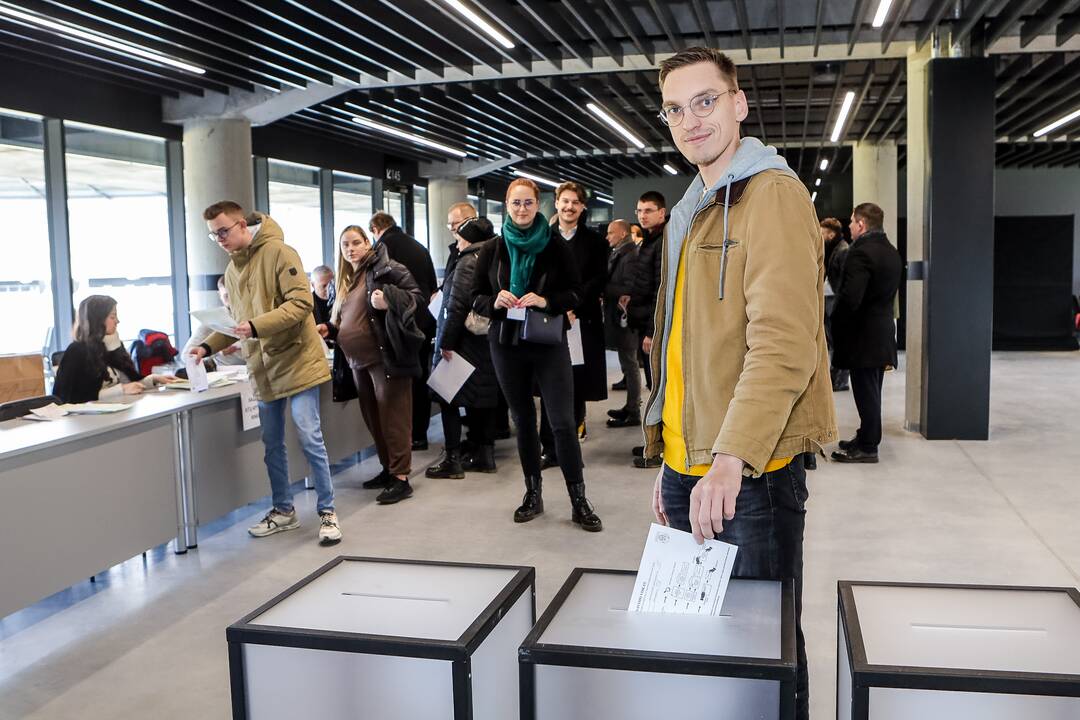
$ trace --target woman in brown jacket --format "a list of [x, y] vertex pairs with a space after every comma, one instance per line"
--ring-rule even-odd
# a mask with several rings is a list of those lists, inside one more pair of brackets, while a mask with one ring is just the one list
[[408, 480], [411, 471], [412, 377], [419, 375], [418, 352], [424, 335], [416, 326], [416, 312], [427, 312], [426, 304], [415, 281], [404, 266], [389, 259], [382, 243], [373, 247], [362, 227], [349, 226], [340, 235], [340, 255], [337, 276], [337, 297], [329, 323], [317, 327], [321, 336], [333, 338], [344, 353], [353, 375], [363, 416], [375, 441], [377, 451], [383, 470], [377, 477], [362, 484], [365, 489], [384, 488], [376, 500], [381, 504], [393, 504], [411, 496], [414, 492]]

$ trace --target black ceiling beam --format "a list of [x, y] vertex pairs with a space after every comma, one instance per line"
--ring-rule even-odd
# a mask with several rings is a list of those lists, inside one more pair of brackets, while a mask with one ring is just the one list
[[567, 50], [570, 55], [581, 61], [588, 67], [593, 67], [593, 56], [588, 45], [558, 13], [551, 12], [546, 6], [541, 6], [540, 0], [518, 0], [520, 5], [530, 17], [531, 21], [542, 27], [561, 45]]
[[1056, 46], [1060, 47], [1070, 40], [1073, 36], [1080, 32], [1080, 12], [1076, 12], [1065, 16], [1060, 21], [1056, 31]]
[[157, 84], [133, 78], [129, 73], [92, 67], [58, 58], [56, 53], [46, 46], [39, 45], [37, 50], [27, 47], [8, 46], [5, 38], [0, 36], [0, 57], [21, 61], [40, 67], [96, 80], [152, 95], [159, 95], [178, 98], [182, 91], [159, 83]]
[[1024, 77], [1032, 70], [1033, 64], [1032, 56], [1029, 54], [1021, 54], [1012, 60], [1001, 72], [997, 74], [996, 80], [995, 95], [999, 99], [1007, 95], [1014, 84]]
[[883, 33], [882, 42], [882, 53], [886, 52], [895, 38], [899, 30], [905, 21], [911, 5], [912, 0], [903, 0], [895, 10], [893, 19], [886, 28]]
[[[455, 122], [478, 127], [490, 138], [494, 139], [501, 146], [509, 148], [511, 154], [520, 154], [524, 144], [519, 129], [507, 124], [506, 130], [503, 123], [494, 118], [489, 122], [478, 122], [477, 117], [469, 114], [464, 109], [458, 109], [458, 104], [447, 97], [445, 93], [433, 86], [423, 86], [416, 88], [400, 88], [395, 93], [408, 93], [409, 102], [417, 104], [429, 113]], [[476, 115], [485, 115], [482, 111], [476, 110]]]
[[1080, 92], [1073, 92], [1054, 101], [1049, 102], [1043, 107], [1025, 117], [1019, 118], [1004, 128], [999, 129], [998, 134], [1006, 134], [1011, 136], [1015, 134], [1028, 134], [1068, 114], [1076, 108], [1077, 103], [1080, 103]]
[[[651, 64], [655, 64], [655, 48], [652, 40], [648, 38], [644, 29], [630, 8], [626, 7], [620, 0], [604, 0], [606, 7], [619, 24], [633, 45], [646, 59]], [[697, 3], [702, 0], [693, 0]]]
[[580, 131], [568, 136], [566, 125], [559, 120], [569, 112], [580, 112], [570, 101], [560, 95], [553, 93], [539, 82], [529, 79], [502, 81], [498, 86], [504, 93], [503, 101], [512, 103], [517, 108], [512, 115], [528, 119], [533, 127], [542, 128], [542, 133], [550, 139], [547, 151], [556, 152], [564, 149], [569, 141], [575, 140], [583, 146], [579, 149], [609, 150], [611, 146], [610, 139], [579, 123]]
[[490, 131], [489, 127], [480, 127], [472, 123], [461, 123], [450, 121], [446, 114], [438, 112], [428, 107], [419, 91], [413, 87], [396, 87], [392, 92], [396, 104], [404, 113], [414, 113], [420, 118], [430, 118], [429, 122], [441, 123], [446, 128], [446, 132], [455, 132], [459, 135], [463, 133], [469, 141], [487, 145], [497, 152], [504, 154], [512, 155], [517, 152], [517, 145], [508, 142], [501, 136]]
[[1048, 0], [1035, 16], [1031, 17], [1024, 21], [1021, 27], [1021, 48], [1026, 47], [1037, 37], [1049, 29], [1067, 11], [1075, 4], [1075, 0]]
[[865, 125], [862, 133], [859, 139], [860, 142], [864, 141], [874, 128], [890, 102], [893, 95], [897, 90], [904, 75], [905, 63], [903, 60], [898, 60], [889, 81], [885, 91], [879, 98], [878, 104], [869, 122]]
[[781, 144], [786, 147], [787, 143], [787, 114], [785, 110], [785, 101], [784, 97], [785, 85], [785, 67], [782, 63], [779, 67], [779, 100], [781, 124]]
[[852, 54], [862, 28], [866, 11], [866, 0], [856, 0], [853, 11], [848, 41], [848, 55]]
[[784, 0], [776, 0], [777, 4], [778, 41], [780, 56], [782, 60], [785, 56], [785, 37], [786, 33]]
[[955, 44], [960, 44], [970, 35], [975, 28], [984, 22], [986, 13], [991, 9], [993, 5], [997, 4], [1000, 0], [974, 0], [964, 11], [964, 16], [952, 36], [952, 42]]
[[432, 150], [424, 150], [419, 146], [409, 144], [385, 134], [379, 133], [347, 120], [336, 117], [312, 108], [307, 108], [299, 113], [279, 121], [283, 126], [294, 126], [298, 123], [307, 127], [308, 131], [315, 132], [315, 128], [319, 128], [318, 134], [330, 133], [349, 138], [354, 142], [377, 152], [386, 153], [388, 150], [403, 157], [424, 160], [443, 160], [447, 157]]
[[1012, 0], [993, 18], [988, 27], [985, 47], [989, 47], [1006, 33], [1022, 16], [1030, 11], [1039, 0]]
[[[362, 4], [362, 10], [353, 10], [357, 13], [364, 12], [365, 16], [383, 24], [393, 21], [397, 32], [404, 37], [409, 37], [425, 45], [429, 45], [432, 38], [436, 38], [437, 42], [451, 44], [466, 58], [465, 63], [469, 66], [463, 70], [470, 75], [474, 72], [475, 66], [485, 65], [497, 71], [501, 71], [501, 55], [485, 44], [475, 42], [452, 42], [445, 34], [446, 23], [437, 16], [432, 9], [414, 2], [406, 8], [394, 0], [370, 0]], [[332, 0], [340, 4], [344, 0]], [[460, 60], [455, 66], [461, 68]], [[405, 25], [401, 26], [403, 20]]]
[[739, 30], [743, 40], [748, 59], [752, 59], [752, 41], [750, 32], [749, 19], [745, 0], [733, 0]]
[[878, 143], [890, 137], [906, 114], [906, 103], [902, 103], [894, 114], [889, 123], [883, 131], [878, 137]]
[[[535, 79], [530, 79], [523, 82], [526, 92], [546, 106], [563, 109], [560, 118], [576, 126], [580, 131], [588, 134], [605, 144], [608, 148], [622, 146], [611, 142], [610, 136], [618, 137], [618, 143], [626, 142], [605, 124], [601, 125], [599, 120], [593, 121], [591, 127], [578, 118], [585, 112], [583, 103], [576, 99], [572, 98], [557, 88], [564, 86], [561, 81], [550, 87], [543, 82]], [[602, 128], [609, 136], [600, 134], [595, 128]], [[563, 133], [567, 128], [563, 125]], [[576, 134], [577, 131], [570, 130]]]
[[[384, 40], [391, 37], [397, 41], [402, 48], [409, 46], [439, 62], [442, 68], [452, 67], [471, 75], [477, 60], [447, 40], [443, 35], [423, 27], [398, 12], [378, 12], [378, 5], [366, 3], [351, 3], [347, 0], [329, 0], [334, 7], [345, 13], [343, 20], [345, 25], [350, 27], [363, 22], [363, 30], [371, 30]], [[441, 70], [438, 74], [445, 75]]]
[[647, 77], [642, 71], [633, 73], [634, 82], [644, 97], [644, 102], [648, 104], [651, 112], [658, 113], [660, 109], [661, 101], [661, 96], [659, 88], [655, 81]]
[[[486, 133], [485, 129], [469, 124], [448, 123], [444, 117], [425, 108], [418, 92], [408, 96], [415, 101], [416, 105], [406, 101], [405, 94], [392, 90], [381, 89], [370, 92], [370, 102], [359, 104], [369, 111], [390, 119], [396, 120], [407, 127], [413, 125], [429, 133], [445, 138], [444, 144], [455, 145], [479, 157], [492, 156], [500, 156], [508, 152], [509, 148], [502, 146], [498, 139]], [[379, 117], [371, 117], [375, 122], [381, 121]], [[331, 106], [341, 106], [336, 102], [332, 101]], [[354, 112], [346, 108], [342, 108], [346, 112]]]
[[506, 114], [499, 112], [488, 112], [486, 106], [482, 106], [473, 100], [470, 93], [448, 92], [450, 86], [445, 90], [430, 85], [417, 88], [424, 101], [438, 109], [458, 116], [466, 121], [486, 128], [488, 132], [501, 134], [506, 140], [523, 150], [542, 154], [550, 150], [549, 146], [541, 145], [515, 116], [505, 120]]
[[813, 166], [815, 168], [819, 167], [821, 153], [826, 141], [829, 136], [829, 120], [833, 112], [839, 112], [839, 108], [837, 104], [843, 84], [845, 75], [845, 64], [839, 63], [836, 71], [837, 75], [829, 105], [826, 111], [825, 120], [823, 127], [819, 146], [818, 146]]
[[917, 50], [921, 50], [925, 44], [930, 38], [947, 13], [955, 7], [955, 0], [934, 0], [933, 4], [929, 9], [927, 15], [919, 26], [916, 35], [916, 46]]
[[[246, 62], [253, 67], [261, 64], [288, 71], [309, 81], [329, 84], [333, 82], [332, 75], [324, 69], [311, 65], [293, 57], [288, 51], [279, 49], [275, 40], [267, 43], [260, 43], [238, 32], [239, 28], [230, 28], [231, 32], [212, 22], [206, 22], [183, 6], [159, 5], [151, 0], [140, 0], [136, 3], [128, 3], [117, 8], [120, 12], [135, 13], [154, 24], [154, 31], [163, 28], [173, 29], [189, 37], [203, 39], [212, 46], [230, 49], [221, 51], [239, 56], [241, 62]], [[99, 5], [106, 0], [93, 0]], [[116, 0], [107, 0], [112, 5]]]
[[996, 125], [1004, 126], [1045, 106], [1046, 102], [1070, 88], [1076, 87], [1077, 77], [1076, 71], [1080, 66], [1080, 56], [1076, 56], [1052, 76], [1061, 75], [1060, 79], [1052, 82], [1050, 75], [1029, 84], [1025, 82], [1025, 90], [1033, 91], [1029, 93], [1014, 93], [1007, 100], [998, 103], [996, 110]]
[[[420, 3], [416, 3], [416, 7], [410, 7], [408, 11], [422, 13], [429, 23], [434, 23], [433, 28], [444, 28], [447, 21], [459, 29], [459, 33], [452, 33], [456, 38], [472, 37], [474, 43], [490, 48], [496, 63], [493, 68], [501, 72], [503, 61], [514, 63], [529, 72], [532, 68], [532, 55], [526, 48], [520, 47], [515, 43], [513, 48], [507, 48], [476, 27], [462, 15], [438, 0], [427, 0], [427, 8]], [[475, 3], [474, 11], [482, 16], [487, 13], [482, 4]]]
[[691, 0], [691, 5], [696, 21], [702, 32], [704, 41], [706, 47], [716, 47], [714, 36], [715, 32], [708, 7], [705, 0]]
[[499, 117], [523, 133], [528, 133], [545, 152], [556, 152], [565, 146], [567, 139], [565, 132], [548, 114], [537, 109], [535, 105], [522, 97], [520, 92], [507, 92], [505, 97], [497, 94], [497, 88], [480, 84], [469, 86], [451, 84], [446, 87], [447, 96], [452, 97], [463, 103], [480, 101], [483, 105], [478, 108], [493, 116]]
[[[397, 113], [387, 109], [393, 107], [394, 97], [389, 90], [379, 90], [366, 94], [360, 94], [350, 101], [352, 107], [343, 109], [345, 113], [372, 121], [403, 131], [411, 133], [429, 141], [453, 147], [463, 144], [446, 133], [444, 128], [429, 129], [420, 125], [430, 126], [432, 123], [422, 122], [405, 113]], [[457, 148], [475, 157], [481, 157], [481, 153], [471, 151], [476, 147], [474, 143], [471, 147]], [[343, 116], [339, 119], [343, 122], [352, 122]], [[334, 107], [336, 103], [329, 103], [328, 107]], [[359, 129], [364, 126], [355, 123]], [[398, 118], [398, 114], [405, 115]]]
[[817, 0], [815, 16], [815, 25], [814, 40], [813, 44], [814, 48], [813, 53], [815, 58], [818, 56], [820, 44], [820, 39], [823, 23], [824, 0]]
[[539, 59], [549, 62], [558, 69], [562, 69], [563, 63], [562, 53], [557, 48], [558, 43], [556, 39], [547, 37], [545, 33], [506, 0], [484, 0], [483, 6], [485, 11], [503, 25], [503, 31], [515, 36]]
[[[625, 83], [617, 73], [613, 73], [608, 76], [607, 80], [611, 91], [620, 101], [626, 105], [645, 131], [646, 136], [651, 136], [657, 145], [663, 144], [665, 138], [658, 126], [658, 120], [651, 120], [643, 115], [633, 94], [633, 89]], [[648, 139], [643, 136], [643, 140]]]
[[861, 85], [852, 106], [848, 116], [846, 126], [841, 129], [840, 143], [844, 142], [850, 130], [856, 122], [858, 113], [869, 91], [875, 77], [874, 66], [873, 62], [868, 62]]
[[668, 41], [672, 52], [678, 52], [682, 50], [686, 47], [681, 36], [678, 32], [678, 28], [667, 4], [664, 0], [648, 0], [647, 6], [651, 11], [658, 25], [662, 30]]
[[[441, 35], [445, 41], [452, 42], [475, 61], [475, 65], [484, 65], [498, 72], [502, 72], [502, 66], [507, 57], [500, 48], [489, 42], [486, 35], [480, 36], [469, 26], [463, 25], [464, 19], [441, 4], [436, 4], [428, 0], [416, 0], [404, 4], [397, 0], [378, 0], [381, 4], [380, 10], [371, 10], [376, 18], [390, 12], [399, 14], [427, 33]], [[361, 5], [373, 4], [376, 0], [365, 0]]]
[[801, 175], [803, 162], [805, 154], [810, 112], [814, 93], [814, 75], [811, 71], [808, 81], [803, 122], [802, 139], [799, 150], [799, 156], [797, 174]]
[[562, 0], [563, 7], [568, 14], [572, 16], [591, 38], [604, 55], [613, 59], [617, 65], [623, 65], [623, 54], [621, 45], [613, 39], [613, 30], [587, 3], [580, 0]]
[[[758, 122], [762, 137], [760, 139], [763, 143], [768, 144], [768, 138], [764, 122], [763, 113], [760, 105], [752, 104], [751, 107], [753, 107], [757, 116]], [[750, 77], [751, 91], [754, 97], [758, 97], [757, 81], [756, 66], [751, 65], [749, 69]]]

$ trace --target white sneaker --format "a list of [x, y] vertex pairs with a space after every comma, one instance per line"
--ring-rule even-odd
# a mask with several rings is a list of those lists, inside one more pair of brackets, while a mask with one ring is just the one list
[[249, 534], [254, 537], [261, 538], [281, 532], [296, 529], [301, 526], [295, 509], [289, 513], [283, 513], [273, 507], [260, 521], [248, 529]]
[[320, 544], [325, 546], [337, 544], [341, 541], [342, 535], [335, 512], [330, 511], [320, 513], [320, 527], [318, 535]]

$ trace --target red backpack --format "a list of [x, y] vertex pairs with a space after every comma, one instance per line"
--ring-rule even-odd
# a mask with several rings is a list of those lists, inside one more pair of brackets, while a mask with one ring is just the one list
[[139, 334], [139, 338], [133, 342], [130, 351], [133, 362], [141, 375], [145, 376], [150, 374], [153, 367], [169, 363], [178, 353], [177, 349], [173, 347], [166, 333], [154, 330], [142, 329]]

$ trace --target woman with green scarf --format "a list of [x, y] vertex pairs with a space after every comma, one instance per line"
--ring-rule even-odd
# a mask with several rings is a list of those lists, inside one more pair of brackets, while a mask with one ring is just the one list
[[[572, 521], [591, 533], [602, 530], [602, 524], [586, 497], [580, 449], [573, 413], [573, 374], [563, 319], [566, 311], [578, 306], [582, 284], [572, 255], [566, 242], [552, 242], [553, 232], [546, 218], [539, 211], [540, 189], [532, 180], [516, 179], [508, 187], [502, 235], [483, 250], [477, 261], [475, 311], [492, 319], [488, 335], [496, 375], [515, 419], [519, 456], [527, 488], [521, 506], [514, 512], [514, 522], [526, 522], [543, 513], [540, 447], [533, 391], [538, 385], [552, 425], [558, 458], [571, 501]], [[562, 334], [540, 338], [524, 329], [551, 323], [562, 323]]]

